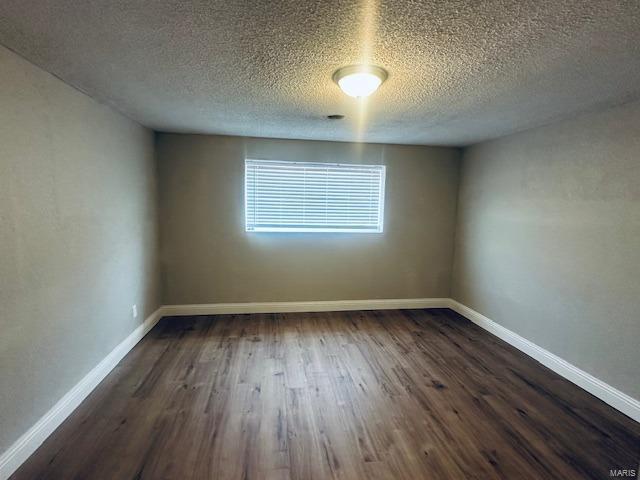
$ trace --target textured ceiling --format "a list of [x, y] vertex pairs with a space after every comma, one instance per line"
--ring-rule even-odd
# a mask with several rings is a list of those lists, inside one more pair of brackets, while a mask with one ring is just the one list
[[[582, 111], [636, 99], [640, 91], [640, 0], [603, 0], [383, 1], [293, 0], [273, 1], [82, 0], [1, 0], [0, 5], [0, 42], [63, 80], [155, 130], [273, 137], [422, 144], [465, 145], [553, 121]], [[330, 78], [338, 67], [364, 61], [386, 67], [390, 78], [362, 109], [356, 100], [344, 96]], [[345, 120], [326, 120], [326, 114], [346, 114]]]

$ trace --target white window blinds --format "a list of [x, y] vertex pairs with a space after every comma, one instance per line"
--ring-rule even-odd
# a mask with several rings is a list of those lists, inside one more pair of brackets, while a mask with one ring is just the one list
[[255, 160], [247, 159], [245, 163], [245, 207], [247, 231], [264, 232], [383, 232], [385, 166], [375, 165], [334, 164]]

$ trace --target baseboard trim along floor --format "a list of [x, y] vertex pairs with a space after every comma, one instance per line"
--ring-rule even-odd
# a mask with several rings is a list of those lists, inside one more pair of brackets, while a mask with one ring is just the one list
[[13, 474], [82, 402], [118, 364], [137, 343], [155, 326], [162, 316], [160, 308], [153, 313], [127, 337], [119, 344], [96, 366], [68, 392], [43, 416], [28, 430], [6, 451], [0, 457], [0, 480], [6, 480]]
[[344, 311], [365, 310], [406, 309], [439, 308], [448, 308], [451, 302], [450, 298], [411, 298], [409, 299], [383, 299], [361, 300], [315, 301], [291, 302], [262, 302], [240, 303], [197, 304], [177, 305], [166, 305], [161, 308], [162, 316], [208, 315], [227, 314], [272, 313], [299, 312]]
[[636, 421], [640, 422], [640, 402], [537, 345], [511, 331], [472, 309], [452, 299], [446, 298], [414, 298], [410, 299], [391, 299], [285, 302], [234, 303], [177, 305], [162, 306], [151, 315], [63, 397], [7, 450], [0, 457], [0, 480], [6, 480], [80, 404], [162, 317], [173, 316], [263, 313], [340, 311], [365, 310], [443, 308], [450, 308], [492, 334], [498, 337]]
[[476, 311], [450, 298], [450, 308], [492, 334], [503, 340], [547, 367], [553, 371], [597, 397], [603, 401], [636, 421], [640, 423], [640, 401], [620, 391], [603, 381], [595, 377], [563, 359], [515, 333]]

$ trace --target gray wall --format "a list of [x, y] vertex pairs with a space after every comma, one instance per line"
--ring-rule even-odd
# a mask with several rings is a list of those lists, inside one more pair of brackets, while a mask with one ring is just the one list
[[455, 299], [632, 396], [639, 399], [640, 337], [640, 102], [507, 137], [472, 147], [465, 151], [461, 177], [453, 291]]
[[[212, 136], [160, 134], [157, 139], [161, 192], [161, 243], [163, 271], [163, 299], [165, 304], [363, 299], [428, 297], [449, 297], [459, 162], [459, 151], [455, 149], [402, 146], [367, 145], [310, 141], [291, 141]], [[244, 158], [387, 164], [385, 222], [384, 234], [306, 234], [246, 233], [244, 223]]]
[[[157, 260], [156, 191], [153, 133], [94, 101], [0, 46], [0, 452], [4, 451], [130, 333], [159, 305], [159, 293]], [[132, 319], [131, 306], [138, 304], [139, 318]]]

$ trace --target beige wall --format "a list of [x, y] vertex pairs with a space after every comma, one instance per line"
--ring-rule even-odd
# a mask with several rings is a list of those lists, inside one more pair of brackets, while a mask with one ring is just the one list
[[[156, 257], [156, 179], [153, 154], [153, 133], [94, 101], [0, 46], [0, 452], [4, 451], [149, 315], [159, 304], [158, 276]], [[133, 320], [131, 304], [138, 304], [139, 317]]]
[[460, 193], [453, 292], [454, 298], [628, 394], [640, 398], [640, 250], [640, 102], [471, 147], [464, 154]]
[[[161, 134], [157, 138], [161, 192], [161, 241], [163, 272], [163, 299], [166, 304], [400, 298], [449, 296], [452, 256], [452, 244], [458, 176], [458, 149], [373, 145], [308, 141], [289, 141], [232, 137]], [[384, 234], [332, 234], [246, 233], [244, 223], [244, 158], [385, 164], [387, 168]]]

